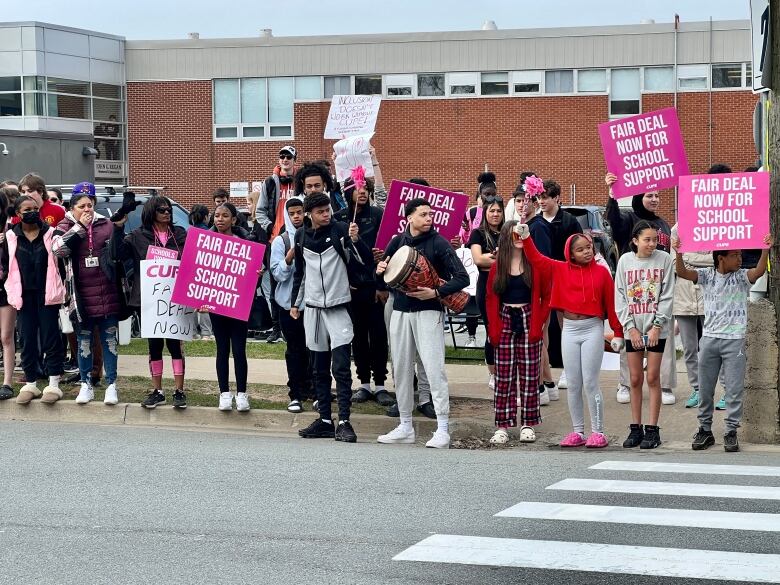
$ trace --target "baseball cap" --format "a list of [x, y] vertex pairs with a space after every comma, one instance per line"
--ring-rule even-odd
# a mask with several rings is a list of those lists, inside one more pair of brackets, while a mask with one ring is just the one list
[[293, 146], [289, 145], [288, 145], [279, 150], [279, 155], [286, 153], [290, 154], [293, 158], [294, 159], [296, 159], [296, 150]]
[[72, 190], [72, 195], [81, 194], [86, 194], [90, 196], [95, 197], [96, 191], [94, 184], [84, 181], [86, 182], [81, 182], [75, 185]]

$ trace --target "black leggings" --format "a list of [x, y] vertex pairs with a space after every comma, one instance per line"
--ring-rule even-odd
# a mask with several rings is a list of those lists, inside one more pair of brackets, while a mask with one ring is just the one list
[[246, 392], [248, 372], [248, 366], [246, 354], [248, 323], [240, 320], [211, 313], [212, 329], [216, 343], [216, 368], [220, 392], [229, 392], [229, 358], [232, 347], [237, 393]]
[[163, 358], [163, 350], [166, 344], [172, 359], [183, 359], [182, 346], [182, 341], [175, 339], [148, 338], [149, 357], [150, 361], [161, 361]]

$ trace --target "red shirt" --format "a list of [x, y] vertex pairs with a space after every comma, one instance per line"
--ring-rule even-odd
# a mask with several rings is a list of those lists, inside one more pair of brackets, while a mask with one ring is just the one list
[[623, 329], [615, 313], [614, 292], [614, 283], [608, 269], [598, 264], [595, 259], [585, 266], [579, 266], [571, 261], [569, 253], [571, 238], [582, 237], [584, 234], [574, 234], [567, 239], [564, 250], [567, 261], [563, 262], [546, 257], [538, 251], [530, 237], [523, 240], [523, 251], [533, 268], [533, 280], [540, 278], [553, 281], [550, 302], [550, 308], [595, 317], [602, 319], [606, 316], [616, 337], [623, 338]]
[[[52, 227], [56, 228], [59, 223], [65, 218], [65, 211], [64, 207], [50, 203], [48, 200], [43, 202], [43, 204], [40, 210], [40, 216], [42, 220]], [[12, 218], [11, 223], [15, 225], [20, 222], [20, 218], [16, 216]]]

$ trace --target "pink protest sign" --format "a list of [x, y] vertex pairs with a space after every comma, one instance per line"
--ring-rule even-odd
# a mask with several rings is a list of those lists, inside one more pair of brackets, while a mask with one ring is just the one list
[[433, 226], [447, 241], [458, 235], [469, 200], [467, 195], [447, 191], [435, 188], [401, 181], [393, 180], [391, 184], [383, 216], [376, 241], [376, 248], [385, 249], [392, 237], [403, 232], [406, 228], [407, 224], [404, 207], [409, 200], [417, 198], [424, 198], [430, 202], [433, 213]]
[[604, 154], [607, 170], [617, 176], [617, 182], [612, 186], [615, 199], [676, 186], [680, 176], [689, 174], [689, 169], [676, 110], [674, 107], [599, 124], [599, 133]]
[[678, 204], [678, 233], [681, 244], [679, 251], [711, 251], [725, 249], [756, 249], [767, 248], [763, 241], [769, 230], [769, 173], [749, 173], [719, 174], [685, 176], [680, 178]]
[[159, 246], [148, 246], [147, 251], [146, 260], [178, 260], [178, 251], [173, 249], [164, 248]]
[[260, 244], [206, 230], [191, 228], [182, 254], [181, 261], [172, 296], [172, 302], [195, 308], [206, 306], [213, 313], [242, 320], [248, 320], [258, 281], [258, 271], [261, 267], [265, 246]]

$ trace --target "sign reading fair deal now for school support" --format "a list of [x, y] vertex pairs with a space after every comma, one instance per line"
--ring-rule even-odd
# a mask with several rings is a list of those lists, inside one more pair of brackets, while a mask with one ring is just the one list
[[763, 241], [769, 230], [769, 194], [770, 174], [762, 172], [752, 173], [713, 174], [685, 176], [680, 178], [678, 197], [678, 233], [681, 244], [680, 252], [697, 251], [710, 251], [726, 249], [760, 249], [767, 248]]
[[617, 176], [617, 181], [613, 186], [613, 194], [617, 199], [651, 191], [659, 190], [676, 186], [680, 177], [689, 173], [689, 169], [677, 115], [675, 108], [668, 108], [599, 124], [599, 133], [604, 154], [607, 170]]
[[181, 263], [172, 296], [173, 302], [198, 309], [205, 306], [213, 313], [245, 321], [248, 319], [257, 286], [258, 271], [261, 267], [265, 246], [260, 244], [206, 230], [190, 228], [182, 255]]
[[407, 224], [404, 207], [409, 200], [417, 198], [424, 198], [430, 203], [433, 214], [433, 226], [445, 239], [450, 240], [458, 234], [469, 200], [468, 196], [439, 189], [401, 181], [393, 180], [390, 187], [385, 209], [376, 240], [376, 247], [383, 250], [394, 236], [405, 231]]

